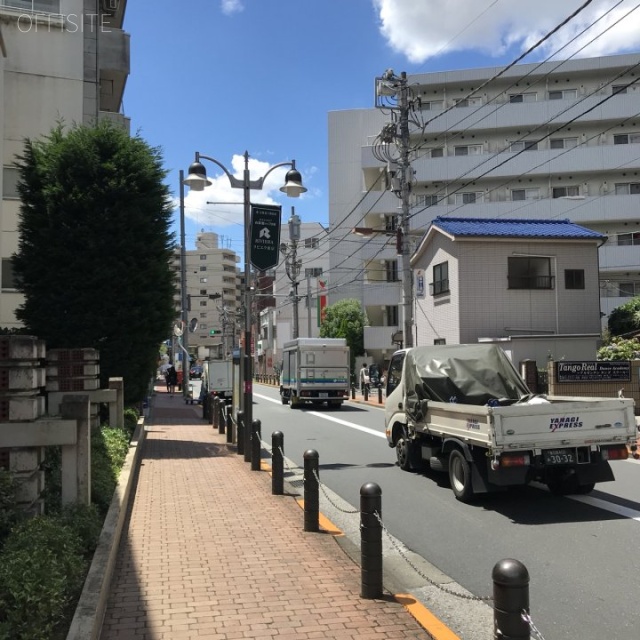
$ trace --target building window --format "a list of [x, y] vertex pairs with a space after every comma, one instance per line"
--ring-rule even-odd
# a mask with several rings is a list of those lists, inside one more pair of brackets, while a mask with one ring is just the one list
[[583, 269], [566, 269], [565, 272], [565, 289], [585, 289], [585, 278]]
[[446, 345], [446, 339], [444, 338], [435, 338], [433, 342], [434, 345]]
[[206, 295], [204, 296], [208, 295], [206, 289], [200, 289], [199, 291], [200, 295]]
[[628, 86], [626, 85], [612, 85], [612, 95], [625, 94], [628, 92]]
[[548, 98], [549, 96], [549, 100], [564, 100], [573, 99], [577, 98], [577, 89], [568, 89], [564, 90], [559, 90], [549, 91]]
[[60, 0], [0, 0], [0, 7], [2, 6], [20, 9], [34, 13], [41, 13], [60, 14]]
[[398, 267], [397, 260], [388, 260], [384, 261], [386, 280], [388, 282], [395, 282], [399, 281], [398, 272]]
[[640, 134], [636, 133], [632, 134], [622, 134], [614, 135], [614, 145], [621, 144], [631, 144], [640, 143]]
[[387, 326], [398, 326], [399, 320], [398, 307], [395, 305], [389, 305], [385, 307], [387, 322]]
[[201, 272], [205, 272], [207, 271], [207, 267], [205, 266], [200, 266], [199, 269]]
[[575, 197], [580, 195], [578, 186], [565, 186], [563, 187], [554, 187], [552, 190], [552, 198]]
[[201, 300], [200, 299], [199, 304], [201, 307], [206, 307], [207, 305], [207, 300]]
[[635, 195], [640, 194], [640, 183], [615, 183], [615, 195]]
[[511, 190], [511, 200], [513, 201], [536, 200], [540, 197], [538, 188], [527, 188], [523, 189], [515, 189]]
[[459, 156], [478, 155], [482, 154], [483, 149], [482, 145], [478, 144], [479, 145], [474, 145], [454, 146], [454, 155]]
[[617, 246], [623, 246], [640, 245], [640, 232], [636, 232], [634, 233], [623, 233], [617, 235]]
[[551, 274], [551, 262], [550, 258], [536, 257], [510, 257], [508, 260], [508, 289], [525, 289], [529, 290], [538, 289], [553, 289], [553, 277]]
[[207, 278], [205, 277], [201, 277], [199, 280], [200, 284], [201, 282], [202, 284], [207, 283]]
[[510, 94], [509, 97], [509, 102], [513, 104], [518, 103], [533, 102], [537, 101], [537, 93], [533, 92], [526, 92], [528, 93]]
[[423, 207], [429, 207], [437, 205], [439, 201], [439, 197], [436, 195], [428, 195], [423, 194], [419, 195], [416, 195], [416, 206]]
[[554, 138], [550, 139], [550, 149], [569, 149], [577, 147], [578, 141], [578, 137], [571, 137], [567, 138]]
[[530, 140], [519, 140], [511, 142], [509, 148], [511, 152], [530, 151], [538, 149], [538, 141]]
[[433, 266], [433, 281], [431, 285], [431, 295], [435, 296], [440, 294], [449, 292], [448, 266], [448, 262], [444, 262]]
[[207, 260], [207, 255], [205, 254], [200, 254], [200, 256], [199, 257], [201, 261]]
[[441, 148], [433, 148], [431, 149], [427, 152], [429, 157], [434, 158], [440, 158], [444, 156], [444, 149], [440, 147]]
[[319, 239], [315, 237], [311, 237], [309, 238], [305, 238], [304, 241], [304, 245], [305, 249], [317, 249], [319, 245]]
[[472, 204], [479, 203], [483, 201], [483, 196], [482, 192], [463, 192], [461, 193], [456, 193], [455, 196], [454, 201], [456, 205], [468, 204]]
[[11, 258], [3, 258], [1, 264], [1, 289], [15, 289], [15, 281], [14, 277], [13, 266]]
[[3, 167], [3, 182], [2, 197], [8, 199], [14, 199], [19, 197], [17, 187], [19, 176], [19, 172], [17, 168], [11, 167]]
[[305, 278], [312, 277], [318, 277], [322, 276], [323, 272], [322, 268], [318, 267], [314, 267], [316, 268], [305, 268]]
[[398, 215], [385, 215], [385, 231], [389, 232], [393, 232], [397, 230], [398, 226]]
[[472, 97], [461, 99], [454, 99], [454, 103], [456, 107], [482, 106], [482, 98], [478, 96]]
[[437, 101], [420, 101], [419, 106], [422, 110], [439, 110], [443, 108], [443, 100]]
[[208, 313], [206, 312], [200, 312], [199, 317], [202, 318], [206, 318], [208, 317]]

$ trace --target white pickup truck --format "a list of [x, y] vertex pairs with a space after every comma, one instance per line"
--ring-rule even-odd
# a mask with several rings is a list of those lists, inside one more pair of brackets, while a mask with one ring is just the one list
[[434, 470], [448, 472], [452, 490], [459, 501], [471, 501], [475, 495], [535, 481], [546, 483], [552, 492], [562, 494], [591, 492], [596, 483], [614, 480], [609, 461], [626, 459], [630, 451], [635, 451], [638, 436], [632, 399], [541, 396], [532, 394], [502, 349], [494, 345], [475, 344], [415, 347], [394, 352], [388, 369], [385, 423], [388, 445], [396, 448], [398, 465], [407, 471], [426, 463]]

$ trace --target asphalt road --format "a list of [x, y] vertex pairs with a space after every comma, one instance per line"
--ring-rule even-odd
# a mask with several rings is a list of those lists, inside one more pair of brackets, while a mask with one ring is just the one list
[[[572, 498], [552, 496], [543, 486], [530, 486], [479, 498], [472, 506], [455, 500], [446, 475], [433, 473], [406, 473], [395, 466], [395, 453], [385, 442], [382, 409], [346, 402], [341, 410], [292, 409], [280, 404], [277, 389], [256, 384], [254, 416], [262, 421], [262, 439], [268, 443], [274, 430], [283, 431], [285, 456], [301, 467], [306, 449], [318, 450], [321, 483], [345, 501], [345, 511], [359, 508], [360, 488], [369, 481], [381, 486], [383, 525], [391, 535], [477, 597], [492, 595], [491, 572], [498, 560], [513, 557], [526, 565], [530, 576], [530, 603], [532, 620], [546, 640], [600, 640], [608, 638], [635, 640], [638, 636], [636, 621], [637, 580], [635, 573], [640, 526], [640, 503], [636, 494], [640, 479], [640, 462], [630, 461], [613, 463], [616, 482], [600, 484], [591, 495]], [[344, 515], [352, 536], [357, 534], [357, 516]], [[465, 636], [464, 640], [492, 638], [485, 630]]]

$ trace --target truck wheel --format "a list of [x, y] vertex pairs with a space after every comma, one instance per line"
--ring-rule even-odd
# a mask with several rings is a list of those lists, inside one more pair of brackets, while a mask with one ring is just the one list
[[455, 496], [459, 501], [468, 502], [473, 498], [474, 494], [472, 486], [471, 470], [471, 466], [461, 451], [455, 449], [450, 453], [449, 460], [449, 475], [451, 488]]
[[412, 445], [404, 433], [396, 442], [396, 447], [397, 463], [401, 470], [406, 471], [412, 471], [412, 466], [411, 461]]

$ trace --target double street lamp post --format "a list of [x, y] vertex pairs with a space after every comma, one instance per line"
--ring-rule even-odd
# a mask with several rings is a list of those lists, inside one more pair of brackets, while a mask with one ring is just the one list
[[244, 270], [245, 278], [243, 295], [245, 319], [243, 349], [241, 353], [243, 374], [242, 406], [245, 423], [245, 429], [251, 429], [252, 417], [253, 393], [252, 389], [253, 367], [251, 347], [252, 339], [252, 295], [250, 278], [251, 264], [251, 205], [250, 196], [251, 190], [262, 190], [266, 178], [271, 172], [280, 167], [291, 167], [285, 177], [285, 184], [279, 189], [290, 197], [297, 197], [308, 190], [302, 184], [302, 178], [295, 166], [295, 161], [279, 163], [271, 167], [262, 178], [251, 179], [249, 167], [249, 154], [245, 150], [244, 157], [244, 168], [242, 178], [235, 177], [221, 162], [212, 157], [196, 152], [194, 161], [189, 168], [189, 175], [184, 179], [184, 183], [195, 191], [200, 191], [213, 183], [207, 178], [205, 166], [200, 161], [205, 160], [212, 162], [222, 170], [229, 180], [231, 187], [243, 190], [244, 221]]

